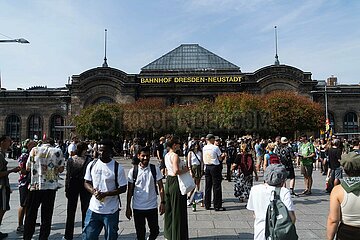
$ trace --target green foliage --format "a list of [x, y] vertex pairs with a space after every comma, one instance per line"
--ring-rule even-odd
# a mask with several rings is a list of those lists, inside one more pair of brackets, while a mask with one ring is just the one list
[[324, 123], [322, 106], [306, 97], [293, 92], [281, 91], [263, 95], [256, 95], [244, 93], [219, 95], [214, 102], [203, 100], [191, 105], [181, 105], [167, 106], [162, 99], [155, 98], [141, 99], [133, 103], [125, 104], [104, 104], [92, 106], [82, 110], [80, 115], [75, 117], [76, 129], [79, 134], [92, 138], [99, 138], [104, 136], [117, 137], [125, 133], [130, 134], [139, 133], [153, 136], [168, 133], [174, 133], [178, 135], [193, 134], [205, 134], [209, 132], [218, 133], [236, 134], [257, 133], [261, 135], [284, 134], [290, 135], [297, 131], [311, 131], [319, 129]]

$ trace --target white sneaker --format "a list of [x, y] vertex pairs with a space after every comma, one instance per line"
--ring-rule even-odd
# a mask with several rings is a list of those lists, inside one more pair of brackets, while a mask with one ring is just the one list
[[187, 206], [191, 206], [191, 202], [190, 199], [187, 199]]

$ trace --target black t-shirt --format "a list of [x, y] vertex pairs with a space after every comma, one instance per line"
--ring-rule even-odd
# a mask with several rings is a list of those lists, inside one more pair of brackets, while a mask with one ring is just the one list
[[340, 167], [340, 163], [339, 160], [341, 159], [342, 151], [340, 148], [330, 148], [327, 153], [328, 154], [329, 164], [331, 169], [333, 170]]
[[163, 143], [159, 143], [157, 146], [157, 151], [159, 151], [159, 153], [160, 159], [163, 159], [164, 148], [164, 144]]

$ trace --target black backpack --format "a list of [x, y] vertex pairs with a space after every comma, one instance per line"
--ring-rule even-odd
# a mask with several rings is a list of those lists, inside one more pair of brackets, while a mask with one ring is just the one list
[[298, 235], [297, 235], [295, 226], [292, 222], [287, 208], [284, 204], [280, 199], [280, 192], [281, 188], [277, 187], [271, 193], [273, 198], [268, 206], [266, 215], [265, 224], [265, 235], [266, 239], [277, 240], [298, 240]]
[[[156, 170], [156, 166], [154, 164], [150, 164], [150, 168], [154, 181], [155, 190], [157, 195], [159, 194], [158, 191], [157, 187]], [[135, 184], [138, 174], [138, 165], [134, 165], [133, 176], [133, 187], [132, 189], [134, 195]]]

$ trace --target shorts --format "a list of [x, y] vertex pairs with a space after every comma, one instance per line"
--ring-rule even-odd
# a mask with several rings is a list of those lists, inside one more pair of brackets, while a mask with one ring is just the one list
[[10, 188], [6, 187], [2, 187], [0, 190], [0, 207], [2, 210], [6, 210], [6, 211], [10, 210], [10, 204], [9, 206], [10, 196]]
[[26, 205], [27, 200], [28, 196], [29, 188], [28, 190], [28, 185], [24, 185], [26, 186], [20, 186], [19, 189], [20, 201], [20, 205], [21, 207], [25, 207]]
[[341, 179], [343, 178], [342, 173], [342, 169], [340, 166], [339, 168], [333, 169], [331, 171], [331, 178], [334, 179]]
[[257, 156], [256, 159], [256, 164], [259, 165], [261, 164], [263, 160], [263, 156]]
[[202, 176], [201, 170], [201, 166], [199, 165], [192, 165], [191, 167], [191, 171], [193, 178], [200, 179]]
[[307, 166], [301, 165], [301, 172], [304, 176], [305, 177], [310, 177], [312, 176], [313, 166], [311, 165]]
[[286, 170], [288, 174], [287, 179], [295, 179], [295, 174], [294, 167], [290, 166], [292, 167], [286, 168]]

